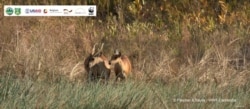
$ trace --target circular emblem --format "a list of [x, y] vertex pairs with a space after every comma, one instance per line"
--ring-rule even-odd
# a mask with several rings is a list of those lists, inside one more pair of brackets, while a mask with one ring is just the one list
[[13, 13], [13, 9], [10, 7], [9, 6], [6, 10], [6, 12], [8, 15], [12, 15]]

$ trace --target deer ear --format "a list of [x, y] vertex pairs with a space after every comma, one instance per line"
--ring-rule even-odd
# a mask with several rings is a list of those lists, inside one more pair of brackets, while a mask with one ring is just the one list
[[118, 54], [119, 58], [121, 56], [121, 52], [119, 52]]
[[119, 50], [117, 49], [115, 49], [114, 54], [115, 55], [120, 55], [121, 54]]

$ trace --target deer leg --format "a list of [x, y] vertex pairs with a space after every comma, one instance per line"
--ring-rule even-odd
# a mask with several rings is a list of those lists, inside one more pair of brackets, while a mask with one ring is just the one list
[[88, 80], [89, 82], [93, 80], [93, 78], [92, 71], [89, 71], [88, 76]]

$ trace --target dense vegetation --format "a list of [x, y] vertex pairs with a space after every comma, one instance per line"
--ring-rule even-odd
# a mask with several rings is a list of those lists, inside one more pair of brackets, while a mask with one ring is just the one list
[[[250, 61], [250, 2], [246, 0], [196, 0], [192, 1], [186, 0], [130, 0], [126, 1], [118, 0], [88, 0], [84, 1], [72, 0], [0, 0], [0, 95], [0, 108], [118, 108], [204, 108], [208, 107], [215, 108], [250, 108], [250, 82]], [[113, 83], [114, 74], [110, 83], [106, 85], [100, 84], [92, 84], [86, 83], [85, 71], [83, 67], [83, 61], [90, 52], [94, 44], [104, 42], [105, 43], [103, 52], [109, 59], [114, 49], [118, 48], [131, 59], [133, 66], [133, 74], [128, 81], [121, 83]], [[55, 5], [87, 5], [95, 4], [98, 8], [98, 17], [3, 17], [3, 5], [40, 5], [44, 4]], [[198, 98], [201, 102], [192, 102], [187, 100]], [[221, 99], [233, 99], [233, 101], [222, 102]], [[207, 101], [214, 98], [215, 102]]]

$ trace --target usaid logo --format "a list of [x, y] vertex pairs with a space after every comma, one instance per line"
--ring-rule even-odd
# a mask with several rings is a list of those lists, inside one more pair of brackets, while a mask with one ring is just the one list
[[40, 9], [25, 9], [25, 13], [27, 14], [32, 13], [41, 13], [43, 11]]

